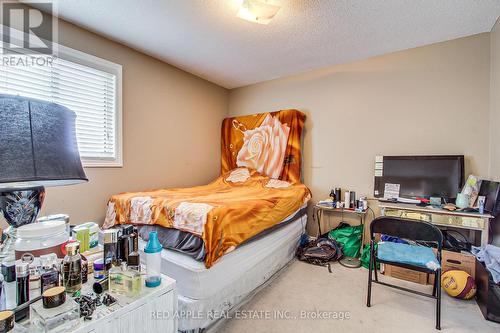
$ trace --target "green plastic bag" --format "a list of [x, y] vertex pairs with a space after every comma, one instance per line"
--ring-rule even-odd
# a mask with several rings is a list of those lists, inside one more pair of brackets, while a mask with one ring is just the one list
[[342, 245], [342, 249], [344, 256], [357, 258], [360, 257], [361, 244], [361, 240], [363, 231], [363, 224], [358, 226], [350, 226], [334, 229], [329, 232], [328, 237], [336, 241]]
[[[371, 245], [368, 244], [364, 245], [361, 257], [361, 262], [363, 268], [369, 269], [369, 262], [370, 250], [370, 246]], [[377, 262], [376, 264], [376, 268], [379, 269], [380, 267], [380, 263]], [[378, 244], [376, 243], [374, 244], [375, 250], [377, 250]]]

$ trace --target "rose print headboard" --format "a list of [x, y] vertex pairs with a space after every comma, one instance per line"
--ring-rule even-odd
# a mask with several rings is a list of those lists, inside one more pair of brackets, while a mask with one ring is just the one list
[[255, 169], [259, 172], [267, 175], [272, 178], [276, 178], [294, 183], [301, 181], [301, 137], [305, 119], [305, 115], [300, 111], [291, 109], [251, 115], [226, 118], [222, 124], [222, 173], [243, 166]]

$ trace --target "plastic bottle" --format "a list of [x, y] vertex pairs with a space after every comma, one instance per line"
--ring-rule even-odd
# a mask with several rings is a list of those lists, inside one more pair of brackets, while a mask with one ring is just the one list
[[146, 287], [158, 287], [161, 283], [161, 254], [162, 246], [158, 240], [158, 236], [156, 231], [151, 231], [149, 234], [149, 239], [146, 246], [144, 250], [146, 257], [146, 278], [145, 283]]

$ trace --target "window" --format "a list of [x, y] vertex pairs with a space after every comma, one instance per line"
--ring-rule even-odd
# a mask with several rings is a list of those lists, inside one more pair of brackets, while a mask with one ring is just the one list
[[75, 112], [77, 116], [76, 123], [77, 140], [83, 165], [88, 167], [117, 166], [122, 166], [121, 125], [121, 66], [99, 58], [58, 45], [58, 58], [53, 58], [52, 65], [6, 65], [2, 62], [0, 66], [0, 93], [13, 94], [50, 101], [63, 105]]

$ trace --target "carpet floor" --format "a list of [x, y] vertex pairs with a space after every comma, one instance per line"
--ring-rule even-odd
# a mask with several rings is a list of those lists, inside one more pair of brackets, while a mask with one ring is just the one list
[[[355, 269], [345, 268], [337, 263], [333, 264], [331, 274], [326, 268], [295, 261], [267, 286], [218, 327], [217, 332], [223, 333], [294, 332], [427, 332], [435, 332], [435, 300], [374, 284], [372, 290], [372, 308], [366, 308], [367, 270], [363, 268]], [[485, 320], [474, 300], [464, 301], [451, 298], [443, 291], [441, 327], [443, 332], [500, 332], [500, 325]], [[388, 277], [382, 276], [378, 279], [397, 283], [402, 286], [428, 292], [432, 291], [432, 286], [424, 286]]]

